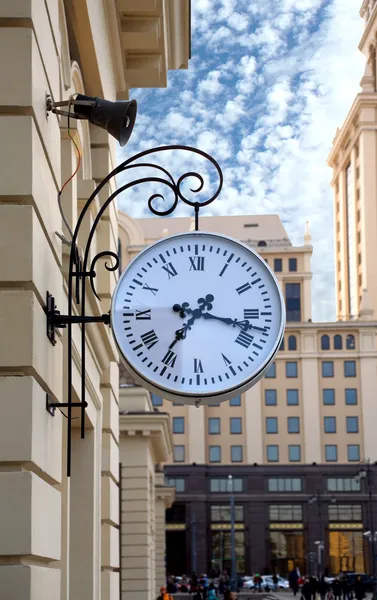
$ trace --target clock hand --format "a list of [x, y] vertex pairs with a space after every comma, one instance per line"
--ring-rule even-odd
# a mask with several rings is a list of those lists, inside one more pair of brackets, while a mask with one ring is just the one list
[[246, 331], [250, 329], [254, 329], [265, 333], [265, 328], [252, 325], [248, 320], [239, 321], [236, 319], [219, 317], [210, 313], [202, 313], [202, 317], [205, 319], [211, 319], [218, 320], [227, 324], [235, 326], [240, 327], [241, 330]]

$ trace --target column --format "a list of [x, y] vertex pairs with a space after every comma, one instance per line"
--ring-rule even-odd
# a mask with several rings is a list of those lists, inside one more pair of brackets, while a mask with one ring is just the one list
[[[377, 421], [377, 414], [376, 391], [377, 384], [376, 377], [376, 360], [374, 356], [376, 339], [375, 332], [366, 330], [360, 332], [360, 342], [361, 360], [359, 361], [360, 375], [360, 402], [362, 402], [362, 416], [364, 439], [364, 449], [360, 449], [361, 459], [370, 459], [373, 464], [377, 459], [377, 453], [375, 424]], [[366, 355], [369, 351], [370, 356]]]
[[205, 410], [203, 406], [198, 408], [191, 405], [187, 407], [188, 415], [188, 446], [186, 449], [187, 454], [186, 457], [186, 463], [205, 464], [205, 442], [206, 438], [205, 429]]
[[119, 525], [119, 407], [118, 403], [119, 379], [119, 366], [112, 361], [101, 379], [101, 390], [103, 402], [103, 410], [102, 433], [104, 447], [102, 459], [102, 497], [101, 510], [102, 532], [102, 547], [101, 600], [119, 600]]
[[56, 199], [60, 177], [60, 133], [57, 119], [46, 120], [44, 100], [46, 90], [59, 99], [59, 63], [56, 49], [59, 45], [51, 25], [54, 20], [49, 12], [57, 11], [57, 0], [39, 4], [38, 10], [33, 10], [33, 1], [0, 2], [0, 79], [5, 83], [0, 90], [0, 163], [1, 167], [0, 228], [1, 251], [0, 256], [0, 399], [0, 594], [3, 599], [60, 600], [61, 502], [58, 486], [61, 479], [61, 414], [51, 417], [45, 409], [47, 391], [57, 400], [62, 400], [62, 350], [60, 338], [54, 348], [47, 339], [44, 305], [47, 290], [54, 294], [60, 306], [62, 297], [61, 245], [54, 232], [62, 227]]
[[302, 333], [301, 338], [302, 357], [301, 364], [302, 398], [303, 408], [303, 425], [304, 447], [302, 454], [302, 458], [305, 463], [321, 463], [322, 451], [322, 440], [320, 424], [320, 405], [321, 399], [319, 385], [318, 359], [316, 355], [317, 348], [316, 331], [308, 333]]
[[135, 432], [128, 432], [126, 435], [122, 434], [120, 450], [121, 464], [121, 483], [122, 487], [121, 498], [121, 562], [122, 566], [121, 579], [121, 600], [154, 600], [155, 587], [152, 588], [152, 576], [151, 572], [152, 560], [150, 533], [151, 528], [150, 517], [150, 474], [148, 460], [148, 439]]
[[162, 472], [156, 472], [155, 477], [155, 488], [156, 492], [155, 497], [155, 575], [156, 598], [160, 595], [160, 589], [166, 582], [166, 544], [165, 521], [165, 513], [166, 509], [171, 507], [175, 498], [175, 488], [164, 485], [164, 476]]
[[246, 446], [246, 462], [252, 464], [254, 463], [263, 464], [264, 460], [263, 456], [263, 433], [261, 425], [262, 421], [261, 388], [261, 383], [259, 382], [250, 389], [245, 392], [245, 410]]

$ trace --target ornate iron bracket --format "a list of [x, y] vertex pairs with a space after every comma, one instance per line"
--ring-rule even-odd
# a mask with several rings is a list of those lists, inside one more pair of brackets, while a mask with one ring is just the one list
[[[48, 291], [46, 297], [46, 334], [51, 343], [56, 345], [56, 328], [67, 328], [67, 352], [68, 356], [67, 379], [68, 398], [66, 403], [53, 403], [47, 397], [46, 408], [52, 416], [57, 408], [67, 408], [67, 476], [70, 476], [71, 464], [72, 408], [80, 408], [81, 420], [81, 438], [85, 437], [85, 410], [88, 404], [85, 399], [86, 393], [86, 324], [91, 323], [102, 323], [110, 326], [110, 314], [105, 314], [96, 316], [86, 315], [86, 284], [88, 279], [94, 296], [101, 300], [95, 288], [96, 267], [99, 260], [106, 258], [113, 259], [112, 264], [103, 263], [108, 272], [118, 270], [120, 260], [118, 255], [110, 251], [99, 252], [90, 262], [90, 250], [95, 231], [104, 213], [112, 201], [120, 194], [131, 188], [144, 184], [152, 184], [166, 186], [172, 195], [171, 205], [166, 210], [159, 210], [152, 204], [157, 200], [166, 200], [162, 193], [153, 193], [148, 200], [148, 206], [151, 212], [158, 216], [167, 216], [173, 213], [180, 200], [194, 209], [195, 221], [195, 230], [199, 230], [199, 209], [212, 203], [219, 195], [223, 184], [223, 175], [218, 163], [210, 156], [202, 151], [188, 146], [170, 145], [147, 150], [127, 159], [106, 176], [86, 202], [78, 218], [71, 240], [67, 241], [71, 247], [69, 260], [68, 283], [68, 313], [62, 315], [56, 306], [54, 298]], [[168, 151], [182, 151], [201, 156], [211, 163], [217, 177], [217, 188], [209, 199], [202, 201], [196, 201], [185, 196], [182, 190], [183, 184], [189, 179], [196, 179], [196, 186], [188, 188], [192, 194], [201, 192], [205, 186], [204, 177], [194, 171], [186, 172], [176, 180], [165, 168], [157, 164], [141, 161], [147, 156]], [[78, 245], [79, 233], [85, 217], [102, 189], [112, 178], [129, 170], [140, 168], [155, 169], [156, 176], [139, 178], [120, 186], [104, 201], [95, 217], [87, 238], [85, 248], [81, 249]], [[72, 402], [72, 327], [75, 323], [81, 325], [80, 351], [81, 355], [81, 390], [79, 402]]]

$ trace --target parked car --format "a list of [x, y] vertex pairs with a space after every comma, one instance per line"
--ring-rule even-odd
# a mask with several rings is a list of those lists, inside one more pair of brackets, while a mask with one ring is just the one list
[[358, 576], [360, 576], [362, 581], [365, 586], [366, 591], [372, 591], [373, 583], [373, 578], [368, 575], [365, 573], [345, 572], [340, 575], [340, 577], [345, 576], [351, 589], [353, 589], [356, 581]]
[[[262, 590], [265, 590], [268, 586], [272, 591], [274, 588], [273, 577], [271, 574], [266, 576], [262, 576]], [[253, 577], [245, 578], [243, 585], [243, 589], [252, 589], [255, 587], [254, 584]], [[281, 589], [289, 589], [289, 582], [285, 579], [279, 576], [278, 577], [278, 587]]]

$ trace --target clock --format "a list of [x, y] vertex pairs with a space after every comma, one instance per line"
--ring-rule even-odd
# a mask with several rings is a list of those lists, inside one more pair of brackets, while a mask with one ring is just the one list
[[266, 263], [254, 250], [234, 239], [220, 234], [201, 232], [190, 232], [164, 238], [140, 252], [126, 268], [119, 280], [113, 296], [111, 310], [111, 324], [116, 342], [129, 370], [137, 382], [152, 392], [170, 400], [186, 404], [207, 405], [222, 402], [242, 393], [261, 378], [273, 360], [279, 348], [284, 331], [285, 309], [281, 290], [273, 273]]

